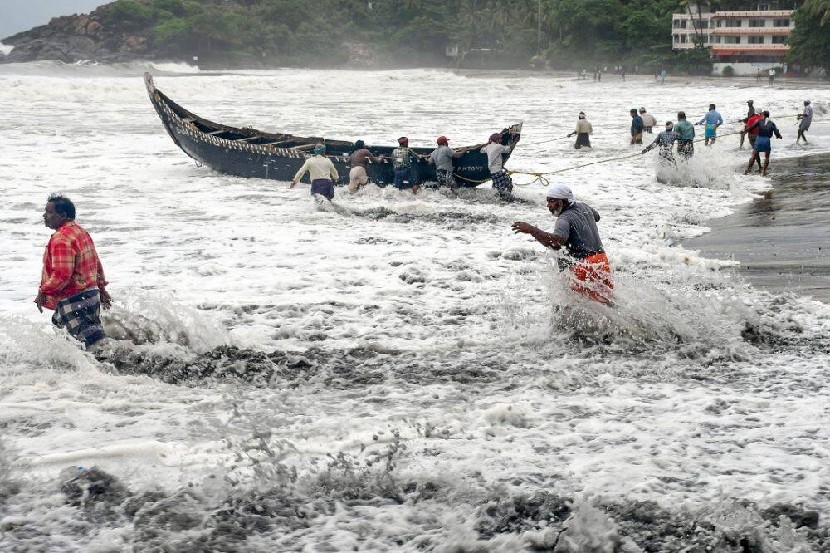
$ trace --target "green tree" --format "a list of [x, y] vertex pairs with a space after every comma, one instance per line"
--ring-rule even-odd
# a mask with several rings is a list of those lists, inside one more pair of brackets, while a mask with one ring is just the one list
[[793, 63], [800, 64], [808, 71], [814, 68], [823, 68], [826, 75], [830, 75], [830, 0], [806, 0], [801, 7], [796, 10], [794, 16], [794, 28], [789, 38], [790, 50], [788, 54], [788, 60]]

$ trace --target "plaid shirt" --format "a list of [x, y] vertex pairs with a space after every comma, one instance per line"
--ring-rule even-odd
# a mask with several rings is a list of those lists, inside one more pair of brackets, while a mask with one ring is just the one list
[[44, 253], [42, 277], [39, 290], [47, 297], [43, 306], [54, 310], [58, 302], [95, 286], [102, 290], [107, 284], [102, 266], [90, 235], [74, 221], [68, 221], [59, 227], [51, 237]]

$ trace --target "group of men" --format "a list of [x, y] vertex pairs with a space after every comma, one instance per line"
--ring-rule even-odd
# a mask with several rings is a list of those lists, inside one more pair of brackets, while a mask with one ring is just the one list
[[[34, 302], [41, 313], [44, 307], [54, 310], [51, 322], [58, 327], [65, 327], [70, 334], [93, 350], [105, 337], [100, 308], [109, 309], [111, 301], [103, 268], [91, 237], [75, 220], [76, 210], [71, 200], [61, 195], [53, 195], [48, 198], [43, 215], [44, 224], [54, 230], [44, 253], [41, 282]], [[567, 185], [557, 184], [550, 187], [546, 195], [548, 209], [557, 219], [552, 233], [518, 220], [511, 225], [514, 232], [528, 234], [544, 246], [557, 250], [564, 248], [568, 255], [560, 259], [560, 266], [570, 277], [572, 290], [593, 301], [611, 305], [614, 286], [610, 266], [596, 224], [600, 219], [599, 213], [588, 205], [575, 201], [573, 193]], [[447, 136], [439, 136], [434, 152], [423, 158], [409, 149], [406, 136], [399, 139], [399, 147], [392, 151], [395, 188], [417, 191], [418, 183], [412, 172], [413, 162], [424, 158], [436, 167], [436, 176], [439, 186], [455, 187], [453, 160], [468, 151], [450, 149]], [[746, 135], [754, 151], [745, 172], [749, 173], [756, 162], [764, 176], [768, 171], [771, 136], [782, 137], [768, 111], [755, 111], [754, 101], [750, 100], [741, 136], [741, 148]], [[686, 159], [694, 154], [694, 128], [682, 111], [677, 114], [677, 122], [666, 122], [665, 128], [642, 153], [658, 147], [661, 159], [674, 162], [673, 146], [676, 142], [678, 155]], [[290, 183], [292, 188], [307, 171], [312, 181], [311, 192], [331, 199], [339, 176], [333, 163], [325, 155], [325, 146], [319, 143]], [[502, 143], [502, 134], [494, 133], [480, 151], [487, 154], [493, 185], [503, 197], [512, 191], [512, 181], [502, 166], [502, 155], [511, 151]], [[350, 157], [351, 168], [349, 189], [353, 192], [368, 182], [367, 164], [383, 159], [368, 150], [359, 139]], [[717, 129], [724, 121], [711, 103], [709, 111], [697, 124], [704, 124], [706, 144], [714, 143]], [[588, 137], [594, 130], [581, 111], [575, 131], [569, 135], [577, 134], [576, 148], [591, 145]], [[803, 113], [798, 114], [799, 126], [797, 141], [807, 142], [805, 134], [812, 122], [813, 110], [810, 100], [805, 100]], [[644, 118], [645, 108], [631, 109], [632, 119], [639, 119], [637, 130], [651, 132], [657, 120]], [[632, 144], [637, 143], [632, 125]], [[760, 153], [766, 153], [762, 167]]]
[[[407, 137], [399, 137], [397, 146], [388, 157], [373, 154], [365, 145], [363, 140], [356, 141], [352, 152], [349, 157], [350, 170], [349, 177], [349, 191], [354, 192], [368, 183], [368, 175], [369, 163], [376, 163], [387, 159], [391, 160], [393, 172], [393, 186], [400, 190], [411, 190], [415, 195], [420, 189], [420, 183], [415, 167], [418, 161], [423, 160], [435, 166], [437, 185], [455, 190], [457, 183], [454, 176], [453, 160], [467, 153], [468, 149], [453, 150], [449, 145], [449, 139], [442, 135], [437, 138], [437, 146], [429, 156], [421, 156], [411, 149]], [[315, 155], [307, 159], [294, 176], [290, 185], [292, 189], [307, 172], [311, 181], [311, 195], [319, 195], [329, 200], [334, 198], [334, 187], [339, 178], [339, 174], [333, 163], [326, 155], [326, 145], [317, 143], [313, 151]], [[503, 133], [493, 133], [479, 152], [487, 154], [488, 168], [493, 187], [502, 199], [509, 199], [512, 193], [513, 185], [510, 175], [503, 167], [503, 155], [511, 152], [510, 148], [502, 143]]]

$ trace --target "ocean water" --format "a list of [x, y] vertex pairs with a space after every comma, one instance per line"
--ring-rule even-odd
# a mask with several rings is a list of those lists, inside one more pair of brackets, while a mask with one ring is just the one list
[[[414, 195], [371, 187], [353, 196], [339, 188], [332, 207], [313, 203], [306, 187], [223, 176], [195, 164], [170, 141], [147, 98], [139, 66], [70, 66], [41, 63], [0, 67], [3, 253], [0, 266], [0, 549], [11, 551], [739, 551], [794, 552], [829, 550], [830, 306], [791, 291], [756, 288], [741, 276], [732, 257], [710, 258], [681, 243], [706, 232], [708, 219], [733, 213], [771, 190], [774, 180], [742, 176], [746, 153], [737, 151], [737, 135], [723, 136], [713, 148], [700, 147], [690, 166], [667, 172], [628, 146], [629, 108], [644, 105], [663, 122], [681, 108], [696, 120], [713, 101], [729, 122], [741, 117], [748, 97], [790, 123], [805, 97], [816, 105], [810, 149], [776, 148], [775, 161], [830, 152], [827, 89], [795, 83], [755, 88], [726, 81], [669, 79], [663, 87], [646, 77], [591, 83], [563, 75], [503, 73], [300, 71], [204, 73], [171, 66], [153, 68], [158, 88], [195, 113], [226, 124], [387, 144], [406, 134], [413, 146], [428, 146], [442, 133], [456, 146], [482, 142], [493, 130], [523, 119], [524, 135], [507, 167], [516, 171], [517, 201], [503, 205], [486, 185], [455, 197], [433, 190]], [[58, 331], [33, 306], [42, 252], [50, 234], [40, 219], [46, 196], [59, 191], [71, 196], [102, 257], [115, 304], [104, 320], [113, 342], [94, 357]], [[517, 219], [552, 228], [542, 184], [527, 172], [567, 183], [602, 214], [600, 230], [615, 272], [617, 304], [608, 310], [573, 297], [557, 272], [555, 255], [509, 229]], [[593, 151], [574, 151], [566, 139], [582, 109], [594, 125]], [[780, 124], [787, 140], [794, 140], [794, 126]]]

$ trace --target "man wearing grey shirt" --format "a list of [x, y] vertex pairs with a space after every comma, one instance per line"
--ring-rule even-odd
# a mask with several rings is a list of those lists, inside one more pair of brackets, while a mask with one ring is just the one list
[[813, 116], [813, 109], [810, 100], [804, 100], [804, 111], [796, 117], [800, 120], [796, 143], [797, 145], [802, 138], [806, 145], [808, 142], [804, 134], [810, 127]]
[[503, 167], [503, 154], [511, 154], [511, 148], [502, 144], [502, 133], [495, 133], [490, 136], [487, 144], [479, 151], [486, 154], [488, 159], [488, 167], [492, 181], [492, 185], [502, 199], [506, 200], [511, 197], [513, 186], [512, 179], [509, 174]]
[[431, 154], [428, 162], [436, 166], [436, 177], [438, 186], [447, 186], [452, 189], [456, 189], [456, 182], [453, 175], [453, 158], [458, 158], [464, 154], [466, 150], [461, 150], [457, 152], [448, 146], [448, 138], [445, 136], [439, 136], [437, 140], [437, 147]]
[[575, 201], [573, 194], [569, 187], [563, 184], [555, 184], [549, 188], [546, 197], [548, 209], [557, 218], [553, 233], [549, 233], [525, 222], [514, 222], [512, 228], [514, 232], [529, 234], [544, 246], [558, 251], [564, 246], [569, 256], [562, 268], [570, 271], [570, 288], [578, 293], [600, 303], [610, 304], [613, 293], [613, 285], [609, 261], [604, 251], [596, 223], [600, 220], [600, 215], [596, 210], [584, 203]]

